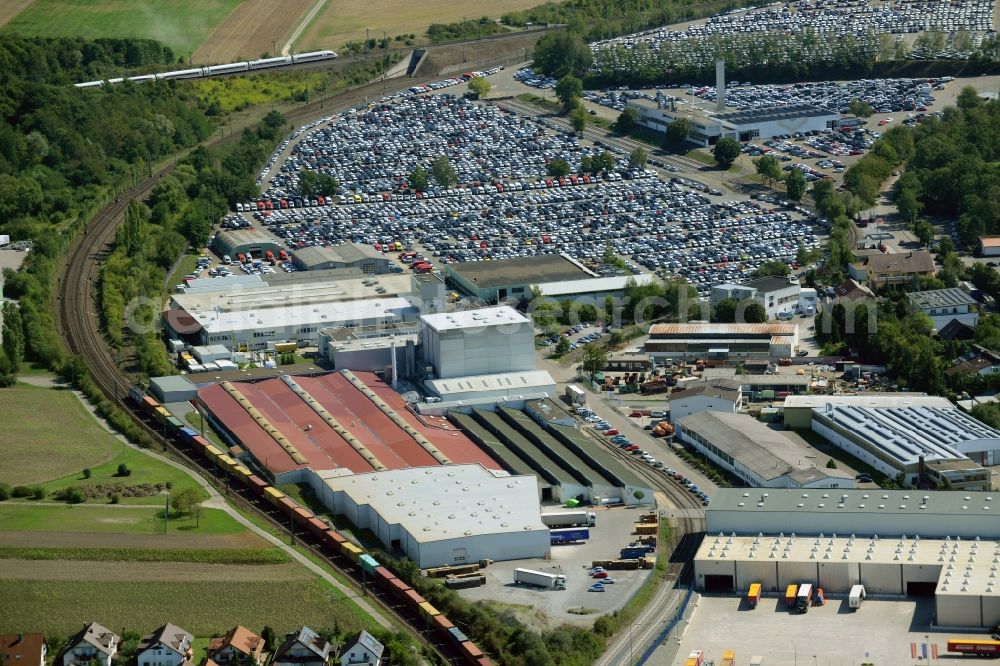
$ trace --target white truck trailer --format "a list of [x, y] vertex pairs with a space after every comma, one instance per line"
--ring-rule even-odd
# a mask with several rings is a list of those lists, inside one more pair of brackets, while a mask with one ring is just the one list
[[516, 568], [514, 571], [514, 582], [520, 584], [525, 584], [548, 589], [566, 589], [566, 579], [564, 575], [558, 574], [553, 574], [522, 568]]
[[853, 585], [850, 591], [849, 598], [849, 608], [856, 610], [861, 607], [862, 603], [866, 595], [864, 585]]
[[576, 405], [582, 405], [586, 403], [586, 392], [578, 386], [573, 384], [566, 385], [565, 395], [571, 404]]
[[583, 526], [592, 527], [596, 526], [596, 513], [590, 511], [581, 510], [581, 511], [541, 513], [541, 520], [547, 527], [557, 528], [579, 526]]

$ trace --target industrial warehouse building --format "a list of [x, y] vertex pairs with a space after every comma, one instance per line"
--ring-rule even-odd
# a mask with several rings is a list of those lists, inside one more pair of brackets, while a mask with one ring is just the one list
[[509, 305], [489, 308], [424, 315], [420, 317], [420, 328], [426, 361], [434, 367], [434, 376], [438, 379], [535, 370], [534, 330], [531, 321]]
[[170, 336], [198, 345], [221, 344], [233, 349], [260, 350], [277, 341], [297, 342], [301, 346], [317, 345], [319, 329], [336, 326], [382, 326], [415, 320], [428, 304], [420, 297], [425, 288], [408, 275], [383, 275], [376, 278], [360, 276], [342, 279], [280, 280], [248, 286], [240, 283], [232, 287], [172, 294], [164, 319]]
[[297, 268], [308, 271], [347, 268], [354, 268], [367, 275], [374, 274], [380, 275], [389, 272], [391, 263], [388, 257], [381, 252], [368, 245], [356, 243], [345, 243], [340, 245], [307, 247], [295, 250], [293, 257], [293, 261]]
[[671, 421], [675, 422], [691, 414], [704, 411], [716, 411], [734, 414], [740, 409], [742, 402], [742, 391], [739, 383], [733, 380], [717, 380], [713, 381], [704, 381], [688, 384], [681, 390], [671, 393], [669, 397], [669, 416]]
[[670, 360], [692, 360], [698, 358], [735, 361], [757, 358], [767, 359], [793, 356], [798, 345], [798, 325], [794, 323], [730, 324], [712, 323], [673, 323], [669, 324], [655, 324], [650, 327], [650, 335], [644, 346], [644, 351], [657, 361]]
[[448, 418], [512, 475], [536, 474], [539, 498], [544, 502], [565, 502], [572, 499], [594, 504], [647, 504], [655, 501], [652, 488], [603, 448], [603, 443], [594, 440], [572, 426], [559, 425], [538, 403], [529, 403], [525, 411], [504, 407], [467, 409], [465, 413], [453, 410], [448, 413]]
[[990, 473], [981, 466], [1000, 463], [1000, 433], [961, 411], [946, 399], [922, 394], [901, 393], [816, 396], [790, 396], [785, 399], [784, 411], [785, 425], [794, 428], [810, 428], [825, 439], [890, 477], [903, 473], [906, 484], [915, 485], [921, 481], [958, 489], [988, 489], [990, 484]]
[[212, 384], [198, 390], [198, 400], [210, 422], [227, 440], [243, 449], [240, 460], [277, 484], [301, 482], [306, 467], [315, 470], [340, 470], [349, 474], [442, 464], [477, 464], [499, 471], [501, 466], [443, 418], [417, 417], [410, 412], [399, 394], [371, 373], [342, 371], [313, 377], [283, 377], [259, 381]]
[[531, 300], [531, 286], [546, 283], [555, 283], [599, 277], [574, 259], [564, 254], [550, 254], [484, 262], [467, 262], [447, 265], [446, 270], [448, 278], [463, 292], [489, 303], [508, 301]]
[[542, 523], [534, 476], [510, 476], [505, 472], [495, 472], [475, 464], [435, 467], [417, 467], [361, 474], [346, 475], [336, 470], [311, 473], [306, 479], [318, 499], [335, 514], [343, 516], [359, 529], [369, 529], [388, 549], [401, 551], [421, 568], [470, 563], [485, 559], [504, 560], [544, 557], [550, 550], [549, 528]]
[[711, 295], [711, 305], [713, 312], [721, 300], [732, 299], [738, 303], [745, 302], [756, 302], [763, 306], [769, 319], [774, 319], [780, 314], [795, 314], [799, 309], [802, 290], [797, 278], [765, 277], [742, 284], [724, 284], [712, 286]]
[[355, 370], [375, 372], [383, 372], [388, 368], [396, 367], [400, 377], [410, 377], [416, 375], [419, 339], [419, 327], [415, 321], [374, 327], [343, 327], [320, 329], [318, 348], [321, 357], [326, 358], [335, 370]]
[[262, 259], [268, 250], [277, 255], [281, 248], [270, 235], [256, 230], [231, 230], [227, 231], [220, 231], [211, 241], [212, 249], [221, 257], [228, 256], [235, 262], [238, 254], [242, 253], [257, 259]]
[[840, 470], [817, 467], [811, 460], [815, 454], [811, 449], [795, 442], [784, 434], [747, 415], [712, 411], [701, 411], [675, 421], [677, 437], [703, 454], [719, 466], [741, 479], [749, 486], [772, 488], [854, 488], [855, 481], [852, 475]]
[[720, 138], [726, 137], [745, 142], [799, 132], [820, 131], [838, 127], [841, 117], [839, 113], [818, 107], [803, 104], [729, 112], [710, 111], [690, 106], [672, 107], [662, 100], [635, 99], [627, 101], [627, 106], [635, 109], [639, 115], [638, 123], [656, 132], [665, 134], [670, 124], [680, 118], [688, 119], [691, 129], [687, 141], [702, 146], [715, 145]]
[[1000, 588], [997, 584], [996, 562], [1000, 555], [1000, 510], [995, 497], [987, 493], [871, 490], [824, 491], [719, 489], [707, 511], [707, 536], [695, 557], [695, 583], [699, 590], [723, 592], [745, 591], [751, 583], [761, 583], [766, 597], [782, 596], [787, 584], [815, 583], [829, 595], [846, 595], [854, 584], [863, 584], [868, 594], [935, 596], [937, 626], [980, 627], [1000, 622]]

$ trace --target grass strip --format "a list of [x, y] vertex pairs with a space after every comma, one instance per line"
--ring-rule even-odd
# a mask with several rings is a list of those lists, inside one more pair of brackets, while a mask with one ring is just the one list
[[59, 548], [37, 547], [0, 547], [0, 559], [103, 561], [128, 562], [180, 562], [216, 564], [267, 565], [281, 564], [291, 562], [293, 558], [284, 551], [278, 548], [242, 549], [160, 549], [138, 548]]

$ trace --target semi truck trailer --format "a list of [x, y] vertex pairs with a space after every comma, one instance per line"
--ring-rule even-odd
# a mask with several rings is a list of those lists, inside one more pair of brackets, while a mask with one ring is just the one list
[[550, 530], [550, 544], [554, 545], [585, 541], [590, 538], [589, 528], [583, 527], [555, 529]]
[[549, 589], [566, 589], [566, 579], [564, 575], [558, 574], [553, 574], [522, 568], [516, 568], [514, 571], [514, 579], [515, 583], [529, 585]]
[[579, 526], [592, 527], [596, 526], [596, 513], [589, 511], [574, 511], [572, 512], [561, 512], [545, 513], [541, 514], [541, 519], [542, 523], [551, 528], [557, 528]]
[[585, 391], [576, 385], [571, 384], [566, 386], [565, 395], [571, 404], [576, 405], [582, 405], [586, 403], [586, 395]]

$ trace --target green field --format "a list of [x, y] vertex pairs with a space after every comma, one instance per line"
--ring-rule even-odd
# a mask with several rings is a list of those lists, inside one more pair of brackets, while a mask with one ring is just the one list
[[191, 549], [117, 548], [60, 548], [38, 547], [0, 547], [0, 559], [93, 561], [106, 562], [180, 562], [214, 564], [263, 565], [284, 564], [292, 561], [291, 556], [283, 550], [275, 547], [267, 548]]
[[330, 75], [322, 73], [288, 72], [272, 73], [194, 81], [192, 85], [200, 101], [205, 105], [216, 104], [221, 111], [226, 113], [268, 103], [282, 101], [303, 101], [318, 98], [330, 83]]
[[[151, 534], [164, 534], [163, 510], [155, 508], [81, 505], [54, 506], [36, 505], [25, 503], [2, 503], [0, 507], [0, 531], [85, 532]], [[246, 529], [223, 511], [216, 509], [204, 509], [196, 528], [196, 521], [190, 517], [168, 520], [166, 533], [180, 535], [225, 535], [242, 533]]]
[[[144, 484], [169, 484], [171, 491], [196, 487], [202, 499], [207, 499], [207, 494], [195, 480], [187, 473], [113, 439], [113, 443], [118, 453], [106, 463], [91, 467], [91, 477], [87, 479], [79, 472], [51, 481], [39, 485], [49, 494], [71, 486], [83, 487], [90, 486], [102, 486], [106, 488], [114, 484], [122, 484], [128, 486], [138, 486]], [[157, 504], [163, 501], [162, 495], [133, 497], [122, 496], [121, 504]], [[126, 478], [116, 476], [119, 464], [125, 464], [131, 472]], [[95, 497], [92, 501], [103, 503], [109, 502], [108, 492], [100, 497]]]
[[0, 580], [0, 597], [6, 612], [0, 613], [0, 633], [15, 633], [29, 627], [50, 636], [66, 636], [78, 630], [83, 623], [97, 619], [105, 626], [145, 633], [167, 619], [198, 636], [211, 636], [239, 624], [258, 630], [265, 624], [271, 625], [279, 636], [304, 624], [319, 630], [337, 625], [342, 630], [374, 627], [371, 620], [362, 616], [355, 605], [319, 581], [309, 580], [273, 583], [238, 580], [227, 582], [129, 582]]
[[18, 14], [2, 29], [3, 33], [45, 37], [135, 37], [156, 39], [172, 47], [178, 55], [187, 58], [203, 43], [212, 31], [242, 0], [35, 0], [32, 4]]
[[3, 463], [0, 467], [0, 481], [13, 485], [37, 483], [79, 472], [85, 467], [98, 465], [111, 459], [123, 445], [105, 431], [87, 411], [75, 395], [65, 390], [18, 386], [0, 391], [0, 413], [5, 415], [3, 426], [0, 430], [0, 446], [4, 453]]

